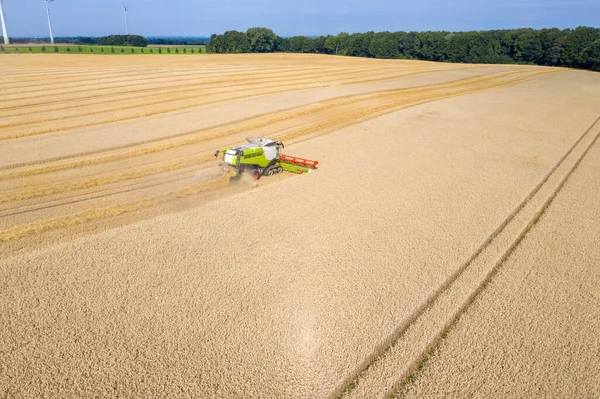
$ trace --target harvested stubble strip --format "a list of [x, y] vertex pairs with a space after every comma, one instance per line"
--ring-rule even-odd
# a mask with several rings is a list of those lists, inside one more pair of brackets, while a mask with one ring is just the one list
[[[97, 79], [93, 84], [89, 84], [91, 77], [84, 76], [85, 79], [69, 79], [54, 83], [47, 83], [46, 79], [41, 83], [36, 80], [37, 84], [26, 85], [22, 85], [20, 80], [16, 79], [12, 84], [16, 85], [15, 89], [27, 88], [31, 87], [37, 89], [29, 91], [16, 90], [13, 92], [6, 92], [7, 95], [16, 94], [21, 95], [39, 91], [41, 89], [47, 90], [52, 89], [52, 86], [58, 86], [59, 90], [54, 91], [57, 95], [78, 93], [86, 90], [95, 89], [99, 87], [103, 90], [115, 88], [121, 88], [123, 83], [131, 84], [141, 82], [145, 85], [150, 85], [157, 81], [166, 82], [179, 82], [187, 79], [180, 79], [190, 76], [196, 79], [200, 78], [207, 83], [214, 83], [223, 82], [225, 78], [241, 78], [239, 79], [230, 79], [243, 81], [249, 78], [255, 77], [263, 75], [268, 76], [279, 73], [281, 75], [297, 71], [295, 70], [306, 72], [307, 68], [297, 68], [283, 71], [279, 68], [275, 68], [258, 71], [254, 73], [246, 71], [236, 72], [220, 72], [212, 76], [207, 74], [203, 70], [189, 71], [178, 71], [174, 72], [167, 70], [157, 71], [159, 72], [128, 71], [125, 73], [121, 71], [109, 71], [101, 74], [102, 79]], [[308, 71], [328, 70], [325, 68], [311, 69]], [[137, 77], [133, 79], [127, 76], [129, 73]], [[0, 87], [7, 88], [6, 85], [0, 85]], [[114, 77], [106, 77], [112, 74]], [[67, 90], [72, 88], [76, 90]]]
[[[341, 106], [353, 104], [362, 101], [366, 101], [386, 96], [406, 96], [403, 100], [372, 110], [372, 116], [367, 112], [360, 115], [351, 115], [340, 124], [328, 128], [347, 126], [382, 114], [424, 102], [457, 95], [467, 94], [469, 92], [447, 93], [435, 98], [427, 98], [421, 99], [416, 102], [408, 97], [409, 94], [418, 93], [425, 96], [427, 90], [449, 87], [462, 87], [474, 82], [486, 81], [490, 78], [501, 78], [515, 74], [521, 74], [523, 71], [507, 72], [491, 76], [470, 78], [444, 84], [405, 89], [339, 97], [321, 102], [316, 105], [310, 105], [261, 115], [243, 119], [232, 124], [244, 123], [243, 125], [223, 131], [218, 130], [211, 134], [152, 147], [130, 151], [125, 153], [56, 165], [46, 166], [18, 172], [11, 172], [0, 176], [1, 180], [31, 176], [116, 161], [159, 152], [223, 137], [266, 126], [287, 119], [296, 118]], [[314, 133], [318, 127], [310, 127], [281, 138], [296, 138], [302, 135]], [[189, 135], [225, 127], [229, 124], [201, 129], [176, 135]], [[526, 80], [532, 79], [548, 72], [538, 72], [522, 78]], [[508, 82], [491, 87], [501, 87], [522, 82], [523, 79]], [[489, 87], [473, 89], [472, 92], [489, 88]]]
[[184, 198], [217, 189], [224, 186], [228, 183], [228, 176], [224, 175], [216, 180], [187, 188], [171, 193], [156, 197], [148, 198], [115, 206], [103, 208], [87, 210], [73, 215], [69, 215], [49, 220], [44, 220], [30, 224], [17, 226], [0, 232], [0, 243], [20, 239], [35, 234], [56, 229], [74, 226], [97, 220], [118, 216], [178, 199]]
[[[190, 99], [222, 94], [224, 88], [236, 88], [231, 92], [238, 92], [246, 86], [257, 86], [265, 83], [274, 87], [273, 83], [282, 82], [288, 84], [295, 81], [304, 81], [318, 76], [320, 84], [329, 84], [333, 82], [338, 82], [341, 77], [352, 79], [363, 76], [367, 72], [359, 72], [350, 74], [331, 72], [318, 74], [306, 74], [295, 77], [284, 76], [280, 77], [266, 77], [259, 79], [247, 79], [240, 83], [219, 80], [215, 83], [200, 81], [196, 78], [188, 83], [171, 86], [124, 91], [119, 92], [124, 96], [90, 103], [80, 102], [78, 104], [65, 106], [49, 110], [45, 108], [43, 112], [37, 112], [33, 114], [29, 112], [24, 112], [19, 115], [13, 115], [7, 116], [8, 121], [0, 125], [0, 129], [6, 129], [12, 127], [22, 126], [30, 124], [66, 120], [72, 118], [112, 112], [140, 108], [148, 105], [157, 104], [184, 99]], [[110, 107], [99, 109], [95, 107], [91, 110], [80, 110], [79, 108], [96, 106], [100, 104], [110, 104]], [[405, 74], [398, 74], [385, 77], [392, 79], [405, 76]], [[174, 97], [185, 93], [194, 93], [194, 96]], [[153, 102], [148, 102], [148, 92], [152, 93]], [[68, 110], [52, 117], [57, 110]], [[137, 96], [131, 93], [146, 93]], [[34, 98], [39, 99], [39, 93]], [[198, 94], [201, 87], [202, 94]], [[113, 95], [112, 92], [106, 95]]]
[[128, 180], [138, 179], [144, 177], [200, 165], [209, 162], [212, 158], [207, 156], [199, 158], [168, 164], [113, 176], [95, 178], [95, 179], [86, 180], [71, 184], [54, 186], [42, 189], [17, 193], [0, 197], [0, 204], [10, 202], [19, 201], [48, 196], [70, 192], [117, 183]]
[[[313, 88], [322, 86], [323, 82], [310, 82], [303, 84], [290, 85], [286, 83], [279, 85], [271, 85], [264, 88], [256, 88], [252, 94], [246, 87], [246, 90], [232, 91], [220, 98], [212, 100], [207, 100], [206, 95], [186, 96], [174, 99], [149, 102], [139, 105], [128, 107], [119, 107], [119, 111], [157, 105], [157, 106], [172, 102], [197, 99], [199, 98], [203, 100], [196, 102], [189, 102], [166, 108], [162, 107], [158, 110], [141, 112], [137, 114], [133, 114], [127, 113], [127, 116], [119, 116], [109, 117], [103, 120], [98, 120], [91, 122], [85, 122], [75, 123], [69, 126], [60, 126], [25, 132], [10, 133], [3, 136], [0, 135], [0, 140], [9, 140], [51, 133], [61, 132], [67, 130], [90, 127], [109, 123], [118, 122], [141, 118], [203, 106], [214, 104], [227, 101], [239, 100], [259, 96], [279, 93], [282, 92]], [[401, 74], [394, 77], [389, 76], [368, 78], [362, 80], [350, 79], [338, 84], [356, 84], [387, 80], [432, 72], [434, 70], [426, 70], [422, 71]], [[459, 67], [458, 69], [463, 69], [469, 67]], [[56, 120], [59, 121], [64, 119], [62, 117]]]
[[[57, 100], [57, 95], [53, 96], [54, 101], [44, 102], [31, 102], [25, 97], [11, 102], [12, 106], [4, 107], [4, 110], [14, 109], [15, 111], [6, 116], [15, 117], [32, 114], [30, 108], [44, 105], [44, 113], [48, 113], [63, 110], [74, 110], [95, 105], [116, 103], [123, 100], [147, 99], [148, 92], [154, 95], [179, 94], [189, 92], [197, 92], [200, 84], [204, 93], [210, 89], [220, 89], [224, 87], [237, 87], [244, 86], [239, 83], [234, 83], [226, 85], [222, 85], [223, 80], [210, 82], [212, 81], [199, 80], [198, 75], [192, 79], [180, 79], [164, 82], [149, 84], [137, 89], [115, 90], [115, 87], [103, 88], [93, 87], [92, 94], [83, 92], [78, 95], [69, 95]], [[304, 75], [298, 78], [286, 79], [286, 81], [303, 80], [313, 75]], [[340, 74], [332, 73], [328, 74], [319, 74], [316, 76], [334, 76], [339, 79]], [[36, 121], [48, 121], [66, 118], [53, 118], [39, 119]], [[256, 79], [250, 80], [255, 84], [260, 81]], [[15, 123], [2, 125], [14, 127]], [[390, 79], [396, 78], [402, 75], [393, 75]], [[263, 79], [272, 83], [275, 79]], [[39, 95], [35, 95], [32, 99], [39, 99]], [[76, 104], [72, 104], [73, 100], [80, 100]], [[102, 109], [103, 113], [111, 109]], [[167, 84], [174, 81], [178, 84]], [[21, 104], [13, 105], [20, 100]], [[122, 85], [116, 87], [122, 89]], [[73, 114], [69, 117], [78, 116]], [[195, 87], [190, 87], [192, 83]], [[59, 104], [54, 106], [49, 104]], [[233, 81], [225, 81], [230, 83]]]
[[[318, 73], [311, 73], [284, 75], [273, 74], [264, 76], [250, 75], [242, 79], [226, 79], [222, 78], [209, 80], [203, 79], [201, 75], [196, 75], [192, 78], [186, 79], [170, 79], [158, 82], [152, 81], [146, 81], [137, 89], [130, 88], [122, 91], [123, 85], [111, 85], [104, 87], [96, 85], [87, 87], [87, 92], [81, 89], [77, 90], [53, 92], [52, 100], [48, 102], [31, 102], [26, 100], [39, 100], [41, 90], [32, 91], [35, 95], [24, 97], [7, 98], [6, 93], [0, 101], [12, 103], [3, 109], [23, 108], [62, 102], [77, 99], [83, 100], [123, 94], [127, 99], [144, 98], [143, 96], [132, 94], [152, 92], [156, 96], [162, 91], [161, 95], [191, 92], [197, 92], [199, 87], [190, 87], [191, 83], [202, 86], [203, 91], [211, 89], [222, 89], [228, 87], [239, 88], [245, 86], [253, 86], [263, 83], [302, 81], [312, 77], [332, 77], [331, 81], [336, 81], [343, 77], [349, 80], [366, 75], [368, 71], [361, 71]], [[44, 107], [44, 112], [53, 111]], [[73, 109], [73, 107], [67, 108], [63, 107], [57, 109]], [[60, 99], [60, 96], [68, 96], [64, 99]], [[381, 71], [378, 75], [384, 75]], [[133, 82], [127, 82], [128, 86]], [[327, 81], [320, 80], [326, 84]], [[81, 96], [72, 94], [82, 94]]]
[[[325, 133], [414, 105], [449, 97], [472, 93], [490, 88], [504, 87], [529, 80], [551, 72], [545, 71], [537, 71], [523, 76], [522, 72], [502, 73], [495, 77], [480, 77], [467, 79], [461, 84], [454, 83], [447, 85], [430, 86], [431, 95], [424, 91], [412, 89], [374, 94], [370, 94], [357, 98], [351, 97], [337, 101], [343, 105], [354, 104], [361, 101], [378, 100], [378, 96], [392, 102], [380, 105], [365, 104], [358, 113], [355, 109], [351, 114], [335, 115], [333, 119], [318, 125], [312, 125], [294, 130], [281, 136], [284, 141], [320, 132]], [[71, 184], [54, 186], [36, 190], [20, 192], [0, 197], [0, 203], [14, 202], [82, 190], [173, 171], [189, 167], [198, 166], [211, 161], [213, 157], [207, 156], [145, 169], [113, 176], [91, 179]], [[248, 130], [253, 128], [246, 125], [242, 130]], [[413, 94], [416, 98], [410, 98], [408, 94]], [[453, 88], [460, 88], [456, 91], [449, 90]], [[510, 77], [516, 74], [515, 79]], [[229, 134], [227, 133], [218, 135], [221, 136]], [[329, 109], [330, 105], [324, 107]], [[500, 79], [500, 83], [495, 82]], [[199, 138], [195, 140], [203, 141]]]

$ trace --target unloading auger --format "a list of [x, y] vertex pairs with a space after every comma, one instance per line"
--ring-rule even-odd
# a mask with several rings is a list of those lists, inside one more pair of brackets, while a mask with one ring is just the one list
[[319, 165], [317, 161], [310, 160], [293, 156], [284, 155], [280, 153], [284, 147], [283, 143], [266, 138], [251, 137], [246, 138], [247, 144], [236, 147], [217, 150], [214, 154], [216, 158], [220, 154], [224, 154], [220, 167], [227, 172], [232, 172], [232, 177], [238, 176], [245, 172], [250, 173], [256, 181], [262, 176], [271, 176], [285, 171], [300, 174], [309, 173], [317, 169]]

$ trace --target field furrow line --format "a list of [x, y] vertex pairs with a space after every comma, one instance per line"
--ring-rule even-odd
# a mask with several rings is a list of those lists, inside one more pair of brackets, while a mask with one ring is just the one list
[[414, 377], [428, 357], [468, 307], [483, 290], [492, 278], [544, 212], [592, 147], [597, 143], [600, 136], [600, 117], [588, 128], [522, 201], [463, 264], [439, 287], [399, 326], [349, 375], [340, 384], [329, 397], [359, 398], [366, 397], [394, 397]]

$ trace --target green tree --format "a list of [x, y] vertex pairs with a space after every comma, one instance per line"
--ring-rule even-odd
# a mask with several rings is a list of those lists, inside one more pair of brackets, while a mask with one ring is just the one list
[[228, 31], [221, 35], [213, 34], [207, 48], [208, 52], [215, 53], [245, 53], [250, 52], [250, 42], [246, 33], [241, 32], [235, 31]]
[[299, 53], [303, 52], [305, 47], [305, 42], [309, 39], [305, 36], [294, 36], [289, 39], [289, 45], [290, 43], [289, 50], [290, 52]]
[[245, 32], [250, 43], [250, 52], [256, 52], [260, 53], [271, 52], [274, 50], [275, 40], [276, 42], [277, 37], [274, 32], [270, 29], [262, 27], [254, 27], [249, 29]]
[[99, 38], [97, 43], [100, 45], [109, 46], [125, 46], [142, 47], [146, 47], [148, 43], [145, 37], [137, 35], [110, 35]]
[[392, 33], [388, 32], [383, 32], [379, 33], [375, 33], [372, 38], [369, 45], [369, 54], [373, 57], [377, 58], [392, 59], [400, 57], [400, 52], [397, 43], [396, 39]]
[[347, 55], [347, 45], [349, 34], [344, 32], [340, 32], [337, 36], [328, 36], [325, 41], [324, 46], [326, 52], [330, 54], [343, 55]]
[[413, 45], [413, 49], [418, 59], [433, 61], [447, 61], [448, 46], [446, 37], [449, 32], [433, 32], [429, 31], [427, 32], [421, 32], [417, 34]]
[[278, 52], [289, 52], [290, 50], [290, 39], [288, 38], [284, 38], [277, 36], [276, 41], [275, 39], [274, 47], [273, 51]]
[[591, 44], [584, 49], [584, 54], [586, 58], [584, 67], [593, 70], [600, 71], [600, 37]]
[[329, 36], [325, 41], [325, 47], [327, 51], [331, 54], [338, 54], [340, 49], [341, 39], [339, 36]]
[[326, 38], [323, 36], [319, 36], [321, 37], [307, 38], [304, 42], [304, 44], [302, 52], [307, 53], [326, 53], [327, 51], [325, 47]]
[[347, 50], [347, 55], [351, 56], [366, 57], [370, 57], [371, 55], [369, 51], [371, 41], [374, 35], [374, 32], [362, 33], [364, 34], [358, 33], [353, 34], [348, 37]]
[[541, 53], [541, 57], [537, 60], [540, 65], [554, 66], [558, 64], [563, 47], [565, 43], [568, 33], [555, 28], [551, 29], [542, 29], [538, 34], [538, 39], [540, 43]]
[[570, 32], [564, 44], [561, 56], [561, 60], [563, 65], [579, 68], [589, 68], [592, 64], [590, 60], [590, 51], [593, 47], [595, 40], [600, 38], [600, 29], [587, 27], [579, 27]]

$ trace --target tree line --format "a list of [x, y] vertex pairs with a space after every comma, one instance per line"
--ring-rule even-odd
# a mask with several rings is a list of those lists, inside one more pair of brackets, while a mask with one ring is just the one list
[[110, 36], [101, 37], [97, 42], [98, 45], [109, 46], [122, 46], [143, 47], [147, 47], [148, 43], [145, 37], [137, 35], [108, 35]]
[[581, 27], [561, 30], [557, 28], [536, 30], [532, 29], [500, 30], [461, 32], [373, 32], [348, 34], [343, 32], [334, 36], [309, 37], [305, 36], [283, 37], [277, 36], [271, 29], [256, 27], [243, 32], [233, 30], [220, 34], [213, 34], [207, 46], [207, 53], [249, 53], [282, 52], [332, 54], [363, 57], [391, 59], [409, 59], [433, 61], [467, 63], [508, 64], [512, 63], [570, 67], [594, 70], [600, 70], [600, 29], [591, 27]]

